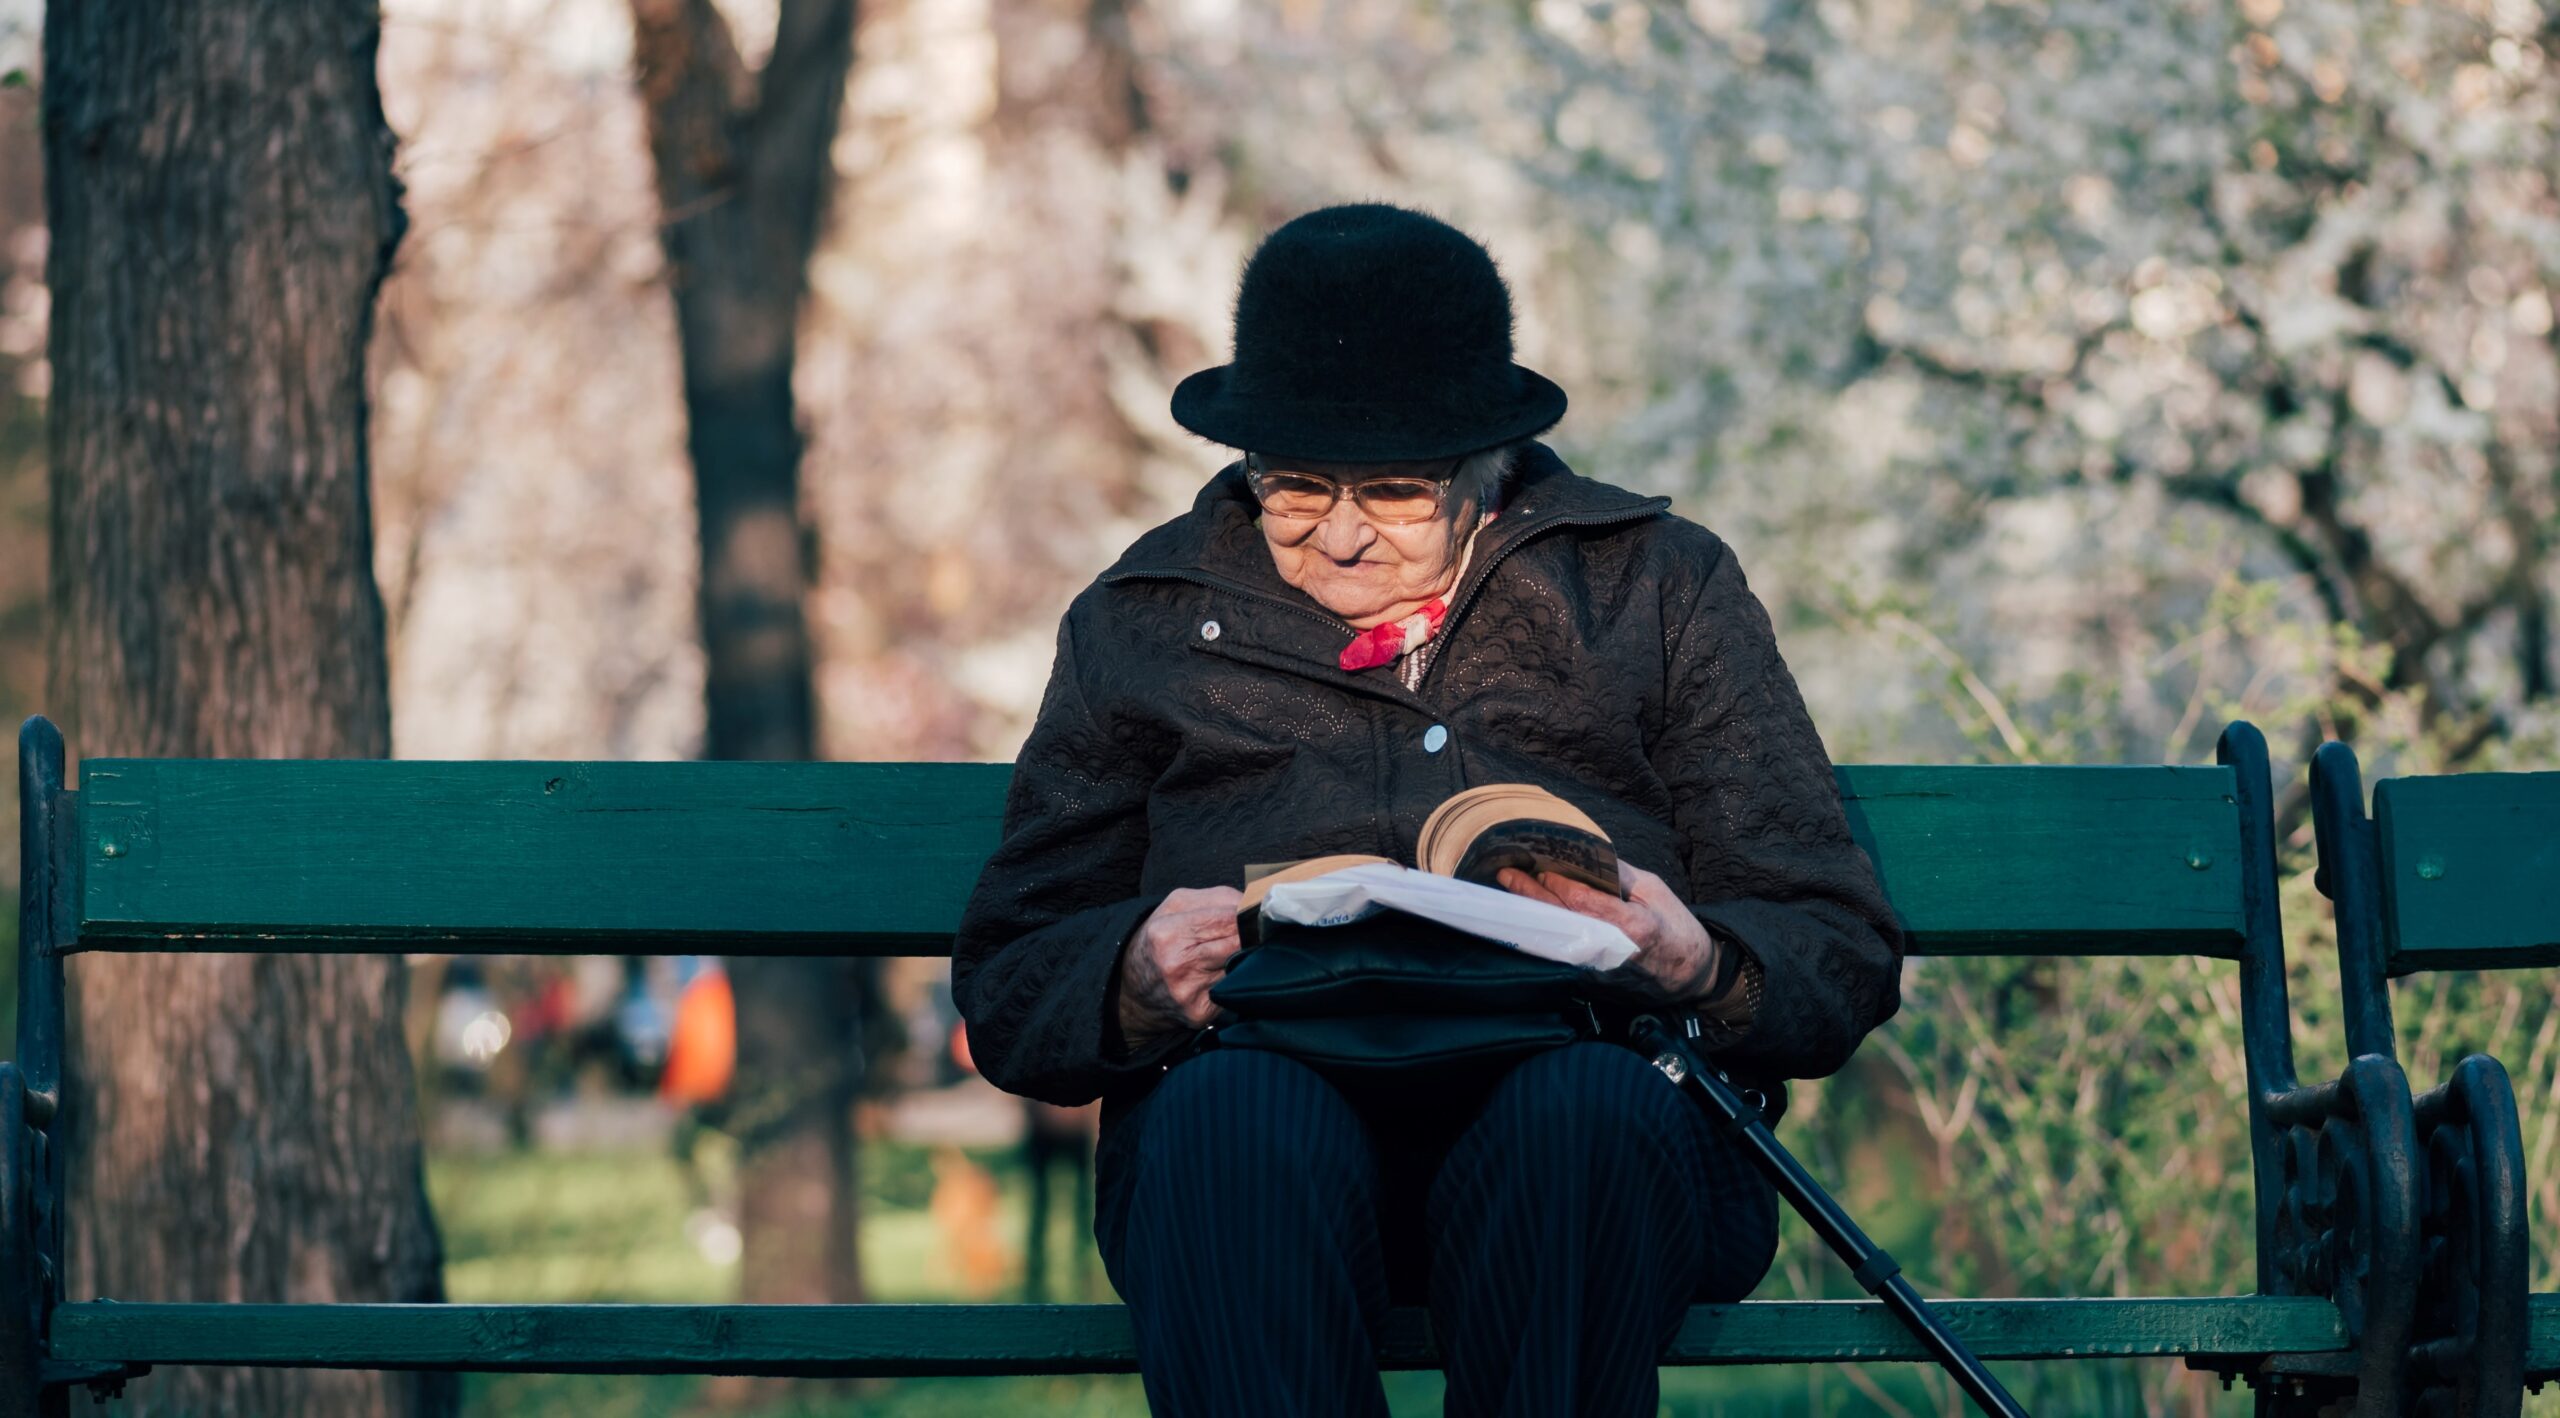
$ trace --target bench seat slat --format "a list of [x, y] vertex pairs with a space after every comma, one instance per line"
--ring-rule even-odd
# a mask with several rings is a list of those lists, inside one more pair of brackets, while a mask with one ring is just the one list
[[[1124, 1307], [1112, 1305], [681, 1306], [677, 1305], [284, 1305], [92, 1302], [64, 1304], [53, 1317], [52, 1359], [68, 1364], [199, 1364], [500, 1372], [700, 1373], [905, 1376], [1135, 1372], [1133, 1339]], [[2236, 1356], [2341, 1350], [2348, 1343], [2337, 1308], [2318, 1298], [2231, 1297], [1940, 1301], [1935, 1307], [1980, 1356], [1993, 1359], [2168, 1355]], [[1752, 1301], [1693, 1307], [1666, 1362], [1677, 1365], [1780, 1363], [1833, 1360], [1920, 1361], [1930, 1357], [1878, 1301]], [[1423, 1311], [1400, 1308], [1391, 1318], [1383, 1364], [1400, 1370], [1437, 1365]]]
[[[77, 795], [76, 950], [402, 950], [507, 953], [944, 954], [980, 865], [996, 843], [1010, 766], [997, 764], [97, 760], [84, 763]], [[2239, 828], [2226, 767], [1880, 766], [1837, 770], [1852, 829], [1875, 859], [1917, 954], [2237, 954], [2241, 930]]]

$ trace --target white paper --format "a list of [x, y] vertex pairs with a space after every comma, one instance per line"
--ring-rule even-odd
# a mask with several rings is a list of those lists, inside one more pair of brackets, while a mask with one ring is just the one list
[[1272, 885], [1261, 909], [1267, 919], [1311, 926], [1341, 925], [1389, 908], [1408, 912], [1543, 959], [1598, 970], [1609, 970], [1635, 956], [1638, 946], [1616, 925], [1515, 893], [1389, 863], [1372, 863], [1348, 867], [1317, 877]]

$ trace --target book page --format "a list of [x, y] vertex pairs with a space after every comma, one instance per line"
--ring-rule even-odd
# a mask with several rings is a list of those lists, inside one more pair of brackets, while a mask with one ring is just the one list
[[1280, 883], [1324, 875], [1351, 866], [1367, 864], [1393, 865], [1387, 858], [1371, 854], [1332, 854], [1292, 862], [1246, 865], [1240, 911], [1250, 911], [1258, 907], [1267, 891]]
[[1638, 953], [1635, 943], [1616, 925], [1513, 893], [1389, 863], [1352, 866], [1316, 877], [1274, 884], [1260, 905], [1265, 919], [1313, 926], [1339, 925], [1392, 907], [1547, 960], [1597, 970], [1613, 969]]

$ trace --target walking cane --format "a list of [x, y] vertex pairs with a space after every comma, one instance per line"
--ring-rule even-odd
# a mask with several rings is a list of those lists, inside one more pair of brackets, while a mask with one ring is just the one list
[[[2026, 1411], [1953, 1333], [1902, 1276], [1894, 1258], [1871, 1241], [1838, 1204], [1777, 1140], [1763, 1119], [1761, 1106], [1744, 1100], [1721, 1069], [1701, 1065], [1684, 1042], [1652, 1015], [1638, 1017], [1629, 1028], [1632, 1040], [1671, 1081], [1695, 1093], [1724, 1125], [1740, 1133], [1755, 1161], [1814, 1231], [1848, 1264], [1861, 1287], [1877, 1298], [1913, 1333], [1983, 1411], [1998, 1418], [2029, 1418]], [[1689, 1039], [1698, 1037], [1698, 1023], [1693, 1016], [1682, 1022]]]

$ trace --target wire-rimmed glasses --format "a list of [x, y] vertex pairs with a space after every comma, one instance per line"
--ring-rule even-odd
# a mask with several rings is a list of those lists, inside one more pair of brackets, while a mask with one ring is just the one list
[[1431, 520], [1441, 513], [1461, 459], [1454, 460], [1438, 478], [1397, 475], [1364, 479], [1346, 485], [1314, 473], [1270, 468], [1254, 453], [1245, 456], [1247, 483], [1266, 514], [1298, 521], [1324, 518], [1347, 491], [1366, 515], [1381, 523], [1413, 523]]

